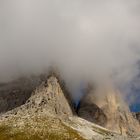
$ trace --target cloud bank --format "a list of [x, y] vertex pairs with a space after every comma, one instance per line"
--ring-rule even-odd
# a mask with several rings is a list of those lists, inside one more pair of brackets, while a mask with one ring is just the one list
[[22, 74], [33, 73], [40, 73], [46, 69], [52, 64], [57, 66], [63, 74], [67, 82], [71, 83], [70, 87], [74, 88], [81, 85], [81, 81], [92, 80], [100, 83], [104, 83], [109, 80], [111, 80], [116, 83], [116, 85], [122, 89], [128, 89], [128, 86], [139, 73], [138, 62], [140, 59], [140, 1], [136, 0], [113, 0], [115, 1], [107, 0], [108, 1], [100, 0], [40, 0], [1, 0], [0, 3], [0, 81], [5, 81]]

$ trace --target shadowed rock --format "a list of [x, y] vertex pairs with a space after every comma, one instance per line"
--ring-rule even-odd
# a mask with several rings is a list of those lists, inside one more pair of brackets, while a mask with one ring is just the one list
[[81, 101], [77, 109], [77, 111], [78, 115], [84, 119], [97, 124], [102, 126], [106, 126], [105, 125], [107, 122], [107, 118], [103, 111], [95, 104], [93, 103], [87, 102], [83, 100], [84, 101]]
[[31, 95], [33, 91], [34, 91], [36, 87], [40, 85], [42, 80], [41, 81], [41, 77], [37, 76], [32, 76], [30, 77], [23, 77], [13, 81], [6, 83], [0, 84], [0, 113], [8, 111], [13, 109], [24, 104], [28, 99]]
[[140, 125], [140, 112], [135, 112], [137, 113], [132, 113], [134, 118], [138, 120], [138, 121]]

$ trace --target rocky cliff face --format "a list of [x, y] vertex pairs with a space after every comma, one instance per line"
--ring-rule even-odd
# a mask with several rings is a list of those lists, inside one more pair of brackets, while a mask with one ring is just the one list
[[138, 121], [140, 125], [140, 112], [135, 112], [137, 113], [133, 113], [133, 117], [137, 120], [138, 120]]
[[56, 77], [52, 76], [50, 76], [47, 80], [47, 81], [42, 82], [41, 85], [36, 88], [32, 93], [29, 99], [23, 105], [8, 112], [8, 114], [23, 115], [21, 114], [28, 115], [32, 115], [34, 116], [36, 114], [47, 114], [61, 116], [61, 117], [64, 116], [64, 117], [71, 116], [73, 115], [73, 111], [72, 108], [73, 108], [69, 103], [67, 98], [66, 98], [64, 93], [58, 82], [58, 80]]
[[124, 135], [134, 135], [139, 133], [140, 131], [140, 127], [137, 121], [133, 117], [127, 106], [128, 105], [125, 105], [120, 97], [120, 93], [112, 88], [108, 88], [106, 89], [100, 89], [96, 91], [91, 90], [88, 94], [86, 94], [84, 98], [81, 100], [78, 111], [79, 116], [89, 120], [90, 121], [105, 127], [111, 130]]
[[49, 112], [51, 114], [61, 115], [72, 116], [73, 114], [72, 110], [72, 106], [70, 106], [65, 95], [60, 86], [56, 77], [52, 76], [47, 80], [47, 81], [42, 83], [33, 93], [26, 103], [26, 107], [31, 110], [34, 110], [36, 112], [40, 111], [46, 113], [44, 112]]

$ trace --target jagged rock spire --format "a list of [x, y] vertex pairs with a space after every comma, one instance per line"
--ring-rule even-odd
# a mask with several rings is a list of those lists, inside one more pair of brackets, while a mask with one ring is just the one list
[[57, 78], [54, 76], [50, 76], [47, 81], [47, 82], [45, 81], [33, 92], [31, 96], [24, 105], [17, 109], [13, 111], [18, 113], [15, 114], [21, 114], [23, 111], [26, 114], [32, 114], [30, 115], [37, 113], [50, 114], [60, 116], [72, 116], [73, 114], [73, 112], [70, 105], [69, 104], [65, 96], [63, 91], [62, 90]]

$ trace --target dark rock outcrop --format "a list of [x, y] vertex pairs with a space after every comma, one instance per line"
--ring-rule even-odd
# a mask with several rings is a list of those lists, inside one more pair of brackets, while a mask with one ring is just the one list
[[132, 113], [135, 119], [137, 119], [140, 125], [140, 112], [135, 112], [137, 113]]
[[40, 76], [34, 76], [30, 77], [23, 77], [13, 81], [7, 83], [1, 84], [0, 85], [0, 113], [3, 113], [13, 109], [24, 104], [28, 99], [31, 95], [33, 91], [34, 91], [36, 87], [40, 85], [42, 80]]
[[107, 122], [107, 118], [103, 111], [95, 104], [86, 100], [84, 100], [84, 97], [83, 99], [78, 106], [77, 111], [78, 109], [78, 115], [80, 116], [84, 119], [97, 124], [103, 126], [105, 126]]

